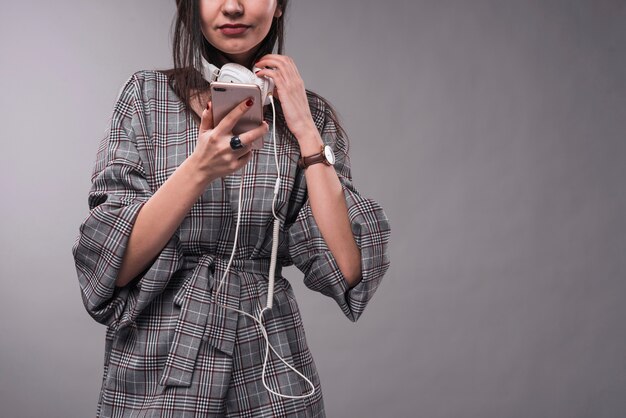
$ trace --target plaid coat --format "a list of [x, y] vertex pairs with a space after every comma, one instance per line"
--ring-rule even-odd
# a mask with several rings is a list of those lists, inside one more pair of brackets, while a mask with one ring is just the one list
[[[261, 375], [265, 344], [259, 327], [248, 318], [214, 303], [213, 283], [223, 275], [233, 244], [241, 171], [216, 180], [208, 186], [154, 262], [131, 283], [120, 289], [114, 284], [135, 218], [145, 202], [194, 150], [198, 126], [168, 84], [166, 76], [156, 71], [141, 71], [133, 74], [123, 87], [115, 106], [108, 131], [99, 148], [88, 199], [90, 213], [81, 225], [73, 251], [82, 298], [87, 311], [97, 322], [107, 325], [103, 379], [97, 411], [97, 417], [192, 417], [225, 416], [267, 417], [283, 416], [324, 417], [324, 410], [318, 375], [306, 342], [298, 307], [289, 283], [281, 275], [280, 266], [296, 265], [303, 273], [306, 286], [334, 299], [349, 320], [356, 321], [373, 295], [389, 265], [388, 252], [389, 222], [379, 204], [360, 195], [352, 184], [346, 145], [324, 108], [313, 116], [324, 142], [333, 147], [337, 159], [335, 167], [345, 195], [353, 233], [362, 255], [362, 281], [350, 290], [316, 225], [307, 197], [304, 173], [296, 166], [300, 151], [294, 138], [279, 136], [277, 142], [282, 181], [277, 206], [281, 224], [273, 310], [264, 316], [270, 342], [281, 355], [314, 382], [317, 393], [303, 401], [277, 398], [262, 386]], [[242, 220], [235, 258], [218, 298], [220, 302], [256, 315], [265, 306], [273, 221], [271, 207], [275, 174], [272, 148], [267, 141], [264, 149], [255, 152], [244, 173]], [[300, 395], [309, 391], [308, 385], [271, 354], [266, 376], [270, 386], [284, 394]]]

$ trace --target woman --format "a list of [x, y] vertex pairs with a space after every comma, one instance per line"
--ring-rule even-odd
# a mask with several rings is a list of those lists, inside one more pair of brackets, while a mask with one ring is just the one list
[[[388, 220], [377, 202], [361, 197], [352, 184], [345, 136], [328, 102], [306, 90], [293, 61], [281, 53], [287, 0], [177, 0], [178, 13], [174, 41], [174, 69], [165, 72], [141, 71], [134, 74], [123, 87], [113, 112], [110, 128], [99, 149], [89, 196], [90, 214], [83, 223], [73, 251], [84, 303], [93, 319], [107, 325], [104, 374], [98, 409], [98, 417], [223, 416], [325, 416], [319, 381], [306, 341], [296, 301], [289, 283], [280, 275], [280, 266], [296, 265], [304, 274], [305, 285], [335, 299], [349, 320], [357, 320], [389, 266], [387, 246], [390, 231]], [[252, 103], [245, 100], [217, 125], [213, 123], [207, 83], [197, 69], [202, 57], [218, 66], [231, 62], [262, 69], [256, 75], [274, 80], [277, 105], [277, 144], [281, 181], [274, 209], [281, 222], [273, 309], [262, 316], [272, 349], [309, 380], [316, 390], [272, 353], [265, 368], [265, 331], [242, 311], [256, 316], [266, 302], [273, 226], [272, 202], [276, 172], [273, 147], [268, 143], [260, 150], [252, 150], [250, 143], [268, 134], [269, 123], [239, 135], [243, 148], [231, 147], [232, 127]], [[301, 169], [299, 159], [319, 154], [323, 144], [332, 147], [335, 165], [313, 164]], [[226, 270], [234, 243], [241, 175], [245, 178], [241, 194], [243, 203], [241, 225], [231, 266]], [[223, 279], [219, 295], [213, 284]], [[265, 117], [273, 123], [269, 109]]]

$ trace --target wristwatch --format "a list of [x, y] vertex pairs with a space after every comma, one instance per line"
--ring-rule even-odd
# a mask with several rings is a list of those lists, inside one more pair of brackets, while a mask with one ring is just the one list
[[335, 161], [335, 157], [333, 151], [331, 147], [327, 145], [322, 145], [319, 153], [309, 156], [304, 157], [304, 156], [299, 159], [298, 164], [299, 168], [305, 169], [309, 166], [318, 163], [322, 162], [329, 166], [334, 165]]

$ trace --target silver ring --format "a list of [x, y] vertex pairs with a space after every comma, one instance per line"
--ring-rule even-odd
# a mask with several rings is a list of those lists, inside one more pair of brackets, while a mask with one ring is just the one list
[[239, 137], [240, 136], [233, 136], [230, 141], [230, 147], [234, 150], [240, 149], [244, 147]]

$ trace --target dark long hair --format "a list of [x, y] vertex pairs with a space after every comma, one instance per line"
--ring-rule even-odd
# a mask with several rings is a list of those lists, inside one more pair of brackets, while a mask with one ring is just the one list
[[[192, 116], [198, 120], [197, 116], [191, 109], [191, 100], [196, 99], [200, 105], [201, 95], [209, 90], [209, 85], [199, 72], [202, 54], [210, 62], [218, 66], [225, 59], [220, 51], [208, 42], [201, 31], [202, 23], [200, 13], [199, 0], [176, 0], [177, 12], [175, 19], [173, 38], [173, 56], [174, 68], [162, 72], [167, 75], [170, 86], [182, 101]], [[285, 37], [285, 18], [289, 0], [277, 0], [278, 6], [282, 12], [281, 16], [274, 18], [270, 30], [259, 46], [250, 65], [263, 56], [274, 52], [276, 46], [276, 54], [283, 54]], [[329, 117], [335, 125], [339, 134], [347, 140], [345, 132], [338, 119], [336, 111], [328, 101], [314, 92], [307, 90], [307, 96], [311, 110], [314, 115], [324, 107]], [[284, 134], [288, 132], [278, 101], [277, 102], [277, 125]]]

